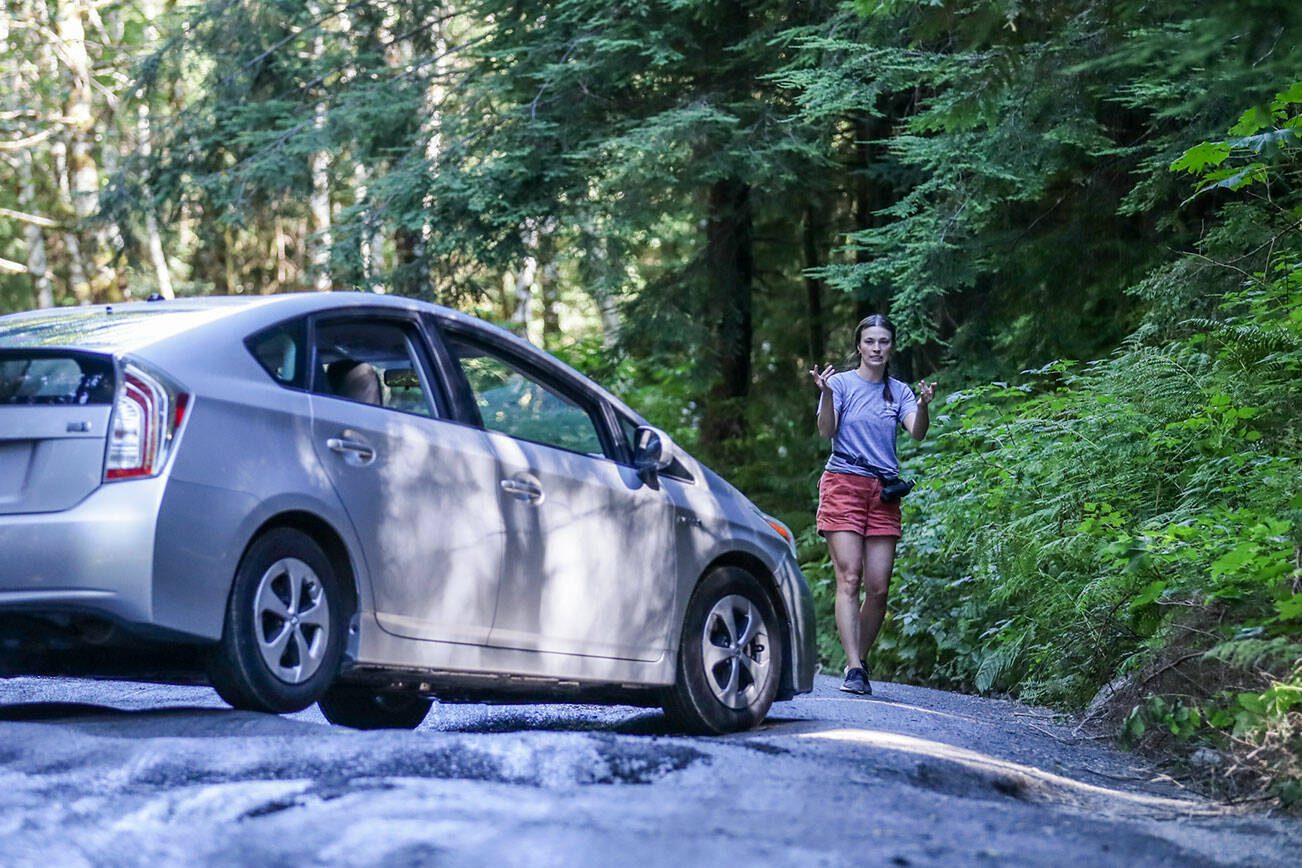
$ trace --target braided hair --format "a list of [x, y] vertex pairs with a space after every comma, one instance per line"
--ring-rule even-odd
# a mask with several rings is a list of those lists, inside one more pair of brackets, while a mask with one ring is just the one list
[[[893, 348], [896, 332], [895, 327], [884, 314], [872, 314], [861, 320], [856, 327], [853, 344], [855, 358], [859, 359], [858, 347], [863, 331], [870, 327], [881, 327], [890, 333]], [[883, 398], [885, 402], [890, 403], [894, 400], [890, 385], [890, 377], [889, 362], [886, 363], [883, 373]]]

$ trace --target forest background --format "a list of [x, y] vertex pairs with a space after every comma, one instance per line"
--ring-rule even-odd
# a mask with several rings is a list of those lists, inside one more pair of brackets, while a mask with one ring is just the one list
[[812, 365], [849, 365], [853, 323], [868, 312], [887, 311], [900, 328], [895, 375], [941, 382], [931, 438], [902, 452], [919, 486], [908, 499], [890, 621], [872, 661], [873, 677], [1000, 693], [1087, 714], [1080, 735], [1117, 734], [1227, 798], [1302, 807], [1302, 499], [1298, 468], [1302, 351], [1301, 4], [1287, 0], [923, 0], [662, 2], [454, 0], [3, 0], [0, 39], [0, 311], [147, 297], [335, 289], [400, 293], [448, 304], [510, 326], [610, 387], [797, 531], [800, 556], [819, 603], [823, 662], [841, 665], [831, 614], [832, 570], [811, 522], [826, 445], [815, 436]]

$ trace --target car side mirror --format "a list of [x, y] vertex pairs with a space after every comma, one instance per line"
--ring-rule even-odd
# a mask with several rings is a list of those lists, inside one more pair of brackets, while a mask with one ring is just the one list
[[668, 468], [675, 459], [676, 447], [667, 434], [651, 426], [639, 426], [635, 431], [634, 454], [634, 465], [640, 476], [647, 480]]

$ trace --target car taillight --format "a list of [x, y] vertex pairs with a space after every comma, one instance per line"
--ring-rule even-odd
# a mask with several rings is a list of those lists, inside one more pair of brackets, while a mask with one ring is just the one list
[[160, 375], [147, 372], [133, 364], [126, 364], [115, 401], [110, 428], [104, 476], [105, 481], [154, 476], [158, 474], [165, 462], [174, 438], [182, 423], [189, 406], [189, 395]]

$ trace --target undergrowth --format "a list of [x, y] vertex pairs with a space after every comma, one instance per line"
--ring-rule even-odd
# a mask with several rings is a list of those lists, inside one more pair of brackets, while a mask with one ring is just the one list
[[[1302, 499], [1298, 421], [1302, 398], [1302, 280], [1297, 136], [1302, 87], [1294, 86], [1267, 111], [1248, 112], [1227, 141], [1199, 144], [1173, 165], [1198, 177], [1200, 194], [1247, 197], [1243, 203], [1227, 203], [1198, 251], [1148, 278], [1136, 293], [1177, 295], [1191, 267], [1223, 275], [1217, 318], [1151, 320], [1110, 358], [1084, 364], [1060, 361], [1026, 373], [1020, 383], [994, 383], [954, 393], [933, 408], [934, 434], [905, 466], [922, 481], [908, 499], [889, 621], [871, 658], [876, 676], [1004, 694], [1065, 709], [1084, 711], [1133, 746], [1160, 751], [1224, 797], [1267, 800], [1302, 811]], [[821, 655], [832, 665], [842, 661], [832, 616], [832, 574], [822, 542], [810, 528], [800, 540], [819, 609]]]

